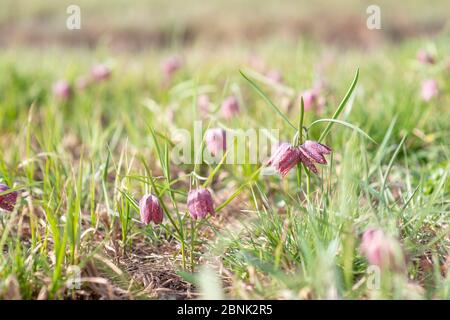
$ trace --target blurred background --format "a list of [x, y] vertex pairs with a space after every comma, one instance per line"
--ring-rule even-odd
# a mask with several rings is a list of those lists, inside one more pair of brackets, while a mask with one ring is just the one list
[[[8, 0], [1, 0], [0, 21], [0, 47], [34, 46], [38, 47], [59, 46], [93, 48], [100, 45], [116, 50], [140, 50], [153, 47], [191, 46], [201, 44], [218, 48], [232, 44], [244, 43], [248, 45], [260, 43], [275, 38], [279, 41], [297, 41], [301, 39], [335, 45], [340, 47], [355, 46], [370, 49], [387, 42], [396, 43], [412, 37], [431, 38], [449, 29], [450, 2], [446, 0], [422, 1], [359, 1], [353, 0], [335, 1], [324, 1], [268, 0], [262, 5], [260, 0], [227, 0], [209, 1], [181, 0], [137, 0], [133, 1], [119, 0], [102, 1], [82, 0], [48, 0], [44, 1]], [[81, 30], [66, 29], [67, 7], [72, 4], [78, 5], [81, 10]], [[370, 30], [366, 27], [367, 7], [374, 4], [381, 8], [381, 30]]]

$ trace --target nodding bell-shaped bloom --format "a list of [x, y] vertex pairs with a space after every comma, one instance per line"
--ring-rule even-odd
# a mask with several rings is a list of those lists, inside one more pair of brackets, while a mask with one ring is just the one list
[[272, 82], [276, 83], [280, 83], [283, 81], [283, 77], [280, 71], [276, 69], [271, 69], [268, 73], [267, 71], [266, 77], [272, 81]]
[[[15, 205], [17, 200], [18, 194], [15, 190], [6, 194], [0, 195], [0, 208], [4, 210], [11, 211], [13, 211]], [[6, 185], [2, 184], [0, 184], [0, 185], [0, 194], [6, 192], [11, 189]]]
[[438, 85], [436, 80], [432, 79], [428, 79], [424, 81], [423, 81], [421, 89], [421, 95], [423, 100], [427, 102], [429, 101], [436, 96], [437, 96], [438, 92]]
[[163, 220], [163, 211], [161, 207], [158, 199], [155, 195], [151, 194], [146, 194], [148, 195], [143, 196], [139, 202], [140, 214], [141, 222], [147, 225], [152, 221], [156, 224], [160, 224]]
[[285, 142], [280, 144], [276, 150], [269, 159], [267, 164], [271, 166], [275, 169], [284, 177], [300, 160], [299, 149], [292, 146], [291, 144]]
[[161, 66], [163, 73], [165, 77], [170, 79], [174, 73], [180, 69], [183, 63], [183, 62], [182, 58], [176, 55], [168, 57], [161, 62]]
[[435, 59], [433, 55], [424, 49], [420, 49], [417, 54], [417, 59], [423, 64], [433, 64], [435, 63]]
[[360, 251], [367, 259], [370, 264], [379, 266], [381, 268], [394, 268], [398, 269], [402, 267], [404, 263], [401, 248], [398, 242], [392, 237], [384, 233], [382, 229], [370, 228], [364, 232], [361, 242]]
[[222, 152], [226, 151], [226, 131], [221, 128], [211, 128], [213, 129], [208, 129], [205, 135], [205, 139], [207, 148], [210, 153], [214, 156], [218, 155], [221, 151]]
[[237, 98], [234, 96], [228, 96], [223, 102], [221, 106], [221, 111], [224, 118], [229, 119], [233, 118], [233, 117], [239, 113], [239, 104]]
[[317, 175], [318, 171], [314, 164], [314, 162], [321, 164], [328, 164], [324, 156], [331, 153], [333, 151], [329, 147], [316, 141], [306, 140], [299, 148], [299, 157], [301, 162], [309, 169]]
[[72, 90], [68, 82], [64, 80], [58, 80], [53, 86], [53, 92], [56, 97], [63, 99], [67, 99], [71, 96], [72, 92]]
[[205, 116], [209, 113], [210, 104], [210, 100], [208, 95], [201, 95], [198, 97], [197, 104], [198, 108], [201, 114]]
[[202, 219], [206, 217], [208, 213], [212, 215], [215, 213], [213, 200], [211, 194], [208, 189], [202, 188], [197, 188], [197, 189], [189, 191], [187, 202], [188, 208], [190, 214], [193, 219]]
[[110, 77], [111, 73], [111, 70], [107, 66], [102, 64], [98, 64], [98, 65], [93, 66], [91, 70], [91, 75], [94, 80], [98, 82], [100, 82], [106, 80]]

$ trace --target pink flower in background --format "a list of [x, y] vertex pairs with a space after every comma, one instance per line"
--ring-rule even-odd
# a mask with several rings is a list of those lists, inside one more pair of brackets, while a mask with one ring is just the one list
[[111, 76], [111, 70], [107, 66], [102, 64], [98, 64], [98, 65], [93, 66], [91, 70], [91, 75], [94, 80], [98, 82], [106, 80]]
[[215, 156], [226, 150], [226, 131], [221, 128], [211, 128], [213, 129], [208, 129], [205, 135], [205, 139], [207, 148], [210, 153], [214, 156]]
[[182, 67], [183, 63], [183, 62], [182, 58], [176, 55], [167, 58], [162, 61], [161, 64], [162, 69], [164, 76], [168, 79], [170, 79], [173, 75], [176, 72]]
[[369, 263], [373, 265], [376, 265], [382, 268], [387, 268], [391, 267], [395, 268], [399, 268], [403, 265], [401, 249], [397, 241], [393, 238], [385, 234], [383, 230], [374, 228], [370, 228], [363, 233], [360, 248], [360, 252], [365, 255]]
[[280, 71], [276, 69], [271, 69], [265, 76], [273, 82], [277, 83], [281, 83], [283, 81], [283, 77]]
[[[4, 210], [11, 211], [13, 211], [15, 205], [17, 200], [18, 194], [15, 190], [6, 194], [0, 195], [0, 208]], [[11, 189], [6, 185], [4, 184], [0, 184], [0, 194], [6, 192]]]
[[205, 95], [200, 95], [198, 98], [197, 103], [200, 113], [205, 116], [208, 115], [210, 106], [210, 101], [209, 96]]
[[299, 149], [294, 147], [290, 144], [285, 142], [280, 144], [276, 150], [269, 159], [267, 164], [271, 166], [275, 169], [284, 177], [299, 161]]
[[197, 189], [189, 191], [187, 202], [188, 208], [190, 214], [193, 219], [202, 219], [206, 217], [208, 213], [212, 215], [215, 213], [213, 200], [211, 194], [208, 189], [201, 188], [197, 188]]
[[317, 95], [315, 91], [313, 90], [305, 90], [301, 95], [302, 98], [303, 96], [304, 106], [304, 110], [307, 111], [313, 109], [317, 101]]
[[158, 198], [154, 195], [148, 194], [143, 196], [139, 202], [141, 222], [147, 225], [152, 221], [156, 224], [162, 223], [163, 219], [163, 211], [161, 207]]
[[249, 63], [251, 67], [252, 68], [258, 72], [260, 73], [264, 73], [266, 69], [266, 64], [263, 58], [255, 54], [251, 56], [250, 55]]
[[428, 102], [438, 94], [438, 85], [436, 80], [432, 79], [428, 79], [422, 82], [421, 92], [421, 95], [423, 100]]
[[63, 99], [67, 99], [71, 96], [72, 92], [72, 90], [68, 82], [64, 80], [58, 80], [53, 86], [53, 92], [56, 97]]
[[435, 59], [433, 55], [424, 49], [420, 49], [417, 54], [417, 59], [423, 64], [433, 64], [435, 63]]
[[222, 114], [225, 119], [230, 119], [232, 118], [239, 113], [240, 110], [238, 101], [236, 97], [234, 96], [228, 96], [223, 102], [221, 106], [221, 110]]
[[92, 81], [90, 76], [83, 75], [85, 76], [80, 76], [76, 81], [76, 86], [79, 90], [83, 90], [87, 88], [91, 83]]
[[312, 89], [309, 89], [302, 92], [298, 97], [298, 104], [300, 104], [300, 100], [302, 96], [303, 98], [305, 111], [309, 111], [313, 109], [317, 112], [315, 113], [320, 113], [323, 108], [325, 104], [325, 99], [321, 94], [323, 90], [324, 85], [322, 81], [317, 81], [314, 85]]

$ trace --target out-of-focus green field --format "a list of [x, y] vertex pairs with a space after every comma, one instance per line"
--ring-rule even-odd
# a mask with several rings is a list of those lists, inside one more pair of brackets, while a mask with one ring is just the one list
[[[21, 191], [14, 212], [0, 211], [0, 299], [123, 298], [212, 298], [221, 297], [271, 299], [450, 299], [449, 251], [450, 193], [449, 168], [450, 101], [448, 5], [446, 1], [401, 3], [381, 2], [383, 30], [369, 31], [365, 26], [367, 4], [353, 1], [319, 3], [235, 1], [137, 1], [132, 5], [124, 1], [78, 1], [82, 15], [82, 30], [65, 30], [66, 1], [3, 1], [9, 10], [0, 10], [0, 182]], [[359, 67], [359, 77], [354, 93], [324, 142], [333, 148], [333, 154], [318, 176], [302, 174], [301, 183], [293, 170], [287, 177], [254, 175], [262, 164], [224, 164], [215, 172], [216, 165], [175, 164], [171, 156], [175, 143], [172, 132], [183, 127], [192, 133], [194, 121], [203, 119], [203, 126], [243, 129], [279, 128], [281, 141], [290, 141], [295, 133], [239, 73], [246, 73], [294, 124], [299, 120], [300, 106], [295, 97], [321, 80], [325, 105], [320, 112], [307, 111], [303, 120], [306, 128], [318, 119], [330, 119], [346, 93]], [[400, 243], [404, 267], [380, 270], [380, 282], [373, 288], [373, 269], [359, 249], [362, 233], [370, 227], [381, 228]], [[216, 206], [222, 209], [213, 217], [194, 223], [187, 212], [186, 200], [191, 178], [212, 177], [210, 185]], [[162, 225], [141, 225], [136, 202], [148, 191], [157, 192], [169, 211]], [[111, 68], [111, 79], [77, 90], [76, 81], [99, 62]], [[232, 93], [241, 101], [241, 114], [232, 120], [223, 119], [219, 111], [222, 101]], [[184, 64], [169, 82], [165, 79], [159, 63], [173, 54], [182, 56]], [[283, 75], [282, 84], [271, 83], [251, 62], [256, 57]], [[421, 82], [431, 78], [437, 81], [440, 93], [427, 103], [421, 97]], [[74, 89], [68, 101], [53, 96], [52, 85], [58, 80], [66, 79]], [[197, 107], [197, 96], [207, 94], [213, 104], [206, 118]], [[417, 62], [417, 51], [423, 48], [433, 54], [437, 63], [426, 65]], [[327, 124], [320, 122], [307, 131], [310, 139], [317, 140]], [[80, 287], [73, 287], [74, 274], [81, 276]]]

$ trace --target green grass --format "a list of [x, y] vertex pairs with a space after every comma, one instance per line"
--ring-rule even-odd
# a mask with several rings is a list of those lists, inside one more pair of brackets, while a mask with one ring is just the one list
[[[172, 294], [177, 295], [191, 282], [210, 294], [220, 296], [216, 282], [213, 294], [197, 277], [212, 273], [199, 267], [207, 264], [223, 282], [225, 296], [237, 298], [341, 298], [345, 299], [392, 298], [450, 299], [449, 257], [450, 185], [449, 175], [450, 143], [449, 77], [443, 63], [450, 48], [447, 40], [437, 38], [435, 44], [440, 64], [426, 68], [415, 61], [416, 50], [424, 44], [418, 41], [405, 42], [400, 46], [385, 46], [371, 53], [354, 50], [337, 53], [322, 75], [328, 86], [323, 115], [307, 112], [300, 119], [300, 105], [287, 110], [275, 88], [252, 77], [252, 85], [239, 72], [248, 70], [247, 58], [254, 49], [232, 48], [231, 53], [211, 52], [197, 46], [185, 51], [186, 64], [168, 88], [163, 83], [158, 62], [169, 53], [158, 51], [111, 55], [104, 49], [93, 52], [78, 50], [23, 50], [3, 52], [0, 57], [0, 181], [21, 190], [21, 197], [14, 213], [0, 211], [0, 298], [11, 298], [12, 291], [22, 298], [114, 297], [156, 298], [160, 296], [142, 280], [142, 273], [163, 269], [167, 272], [152, 276], [176, 278], [179, 284]], [[283, 180], [276, 176], [259, 176], [259, 165], [175, 165], [169, 156], [174, 146], [170, 133], [176, 128], [193, 129], [193, 121], [201, 118], [195, 108], [195, 96], [206, 91], [217, 108], [226, 95], [236, 91], [243, 101], [240, 117], [226, 123], [218, 114], [205, 122], [203, 128], [222, 124], [234, 129], [279, 128], [282, 140], [291, 141], [298, 127], [307, 126], [309, 138], [323, 141], [334, 149], [329, 165], [320, 167], [321, 176], [310, 176], [303, 170], [293, 171]], [[276, 42], [258, 46], [257, 51], [270, 65], [283, 71], [285, 85], [296, 92], [311, 87], [315, 76], [314, 67], [328, 47], [310, 44], [278, 47]], [[371, 226], [380, 227], [401, 241], [407, 268], [401, 271], [383, 270], [380, 290], [368, 289], [368, 263], [358, 250], [361, 233]], [[51, 86], [56, 79], [65, 78], [72, 82], [96, 61], [108, 61], [113, 67], [112, 79], [76, 94], [66, 103], [52, 97]], [[186, 210], [186, 196], [192, 181], [198, 179], [213, 190], [218, 214], [204, 221], [193, 223]], [[139, 222], [137, 200], [150, 189], [161, 199], [166, 216], [163, 225], [143, 227]], [[439, 80], [440, 96], [427, 104], [420, 99], [420, 81], [431, 76]], [[72, 264], [80, 267], [83, 279], [82, 290], [71, 290], [66, 284]], [[359, 67], [359, 78], [352, 97], [339, 107]], [[266, 103], [271, 100], [283, 117]]]

